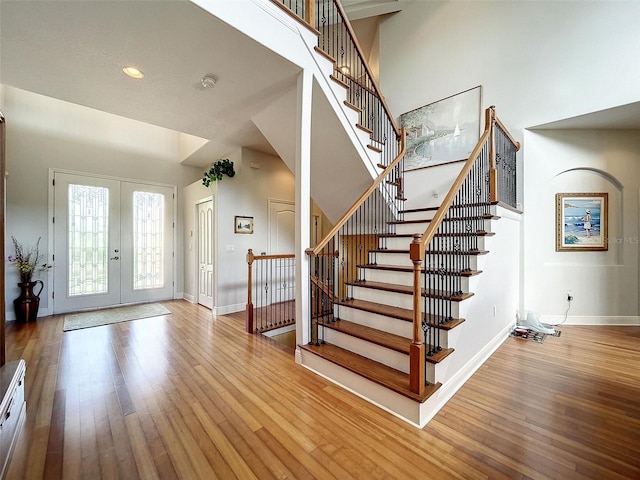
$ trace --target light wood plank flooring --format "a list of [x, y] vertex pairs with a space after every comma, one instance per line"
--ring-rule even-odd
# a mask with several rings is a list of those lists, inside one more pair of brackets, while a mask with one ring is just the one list
[[543, 345], [510, 338], [422, 431], [412, 427], [295, 364], [292, 351], [263, 336], [245, 334], [243, 314], [213, 317], [207, 309], [181, 301], [163, 302], [172, 315], [62, 333], [62, 316], [45, 317], [32, 324], [9, 323], [7, 330], [7, 359], [25, 358], [27, 365], [27, 418], [8, 472], [8, 479], [172, 479], [360, 478], [365, 479], [640, 479], [640, 327], [563, 327], [560, 338], [547, 338]]

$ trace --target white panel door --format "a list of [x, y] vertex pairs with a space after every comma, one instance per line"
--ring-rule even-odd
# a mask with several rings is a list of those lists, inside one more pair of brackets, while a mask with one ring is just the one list
[[173, 231], [174, 225], [173, 188], [56, 172], [54, 176], [54, 313], [112, 306], [124, 303], [135, 303], [173, 298], [174, 264]]
[[291, 254], [295, 253], [295, 202], [269, 199], [269, 254], [273, 255], [280, 254]]
[[66, 174], [56, 172], [54, 190], [54, 313], [101, 307], [120, 303], [120, 277], [121, 273], [120, 248], [120, 182], [112, 180]]
[[[295, 253], [295, 202], [269, 199], [269, 255], [291, 254]], [[295, 299], [295, 263], [293, 259], [279, 259], [272, 262], [271, 279], [273, 291], [271, 302], [285, 302]]]
[[213, 235], [214, 221], [213, 200], [198, 204], [197, 208], [198, 216], [198, 293], [197, 303], [209, 308], [213, 308], [214, 270], [214, 252]]

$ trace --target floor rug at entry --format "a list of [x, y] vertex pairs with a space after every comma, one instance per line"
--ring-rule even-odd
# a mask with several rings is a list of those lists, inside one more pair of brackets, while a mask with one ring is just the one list
[[165, 307], [157, 303], [143, 304], [119, 307], [64, 315], [63, 331], [69, 331], [117, 323], [144, 318], [170, 314], [171, 312]]

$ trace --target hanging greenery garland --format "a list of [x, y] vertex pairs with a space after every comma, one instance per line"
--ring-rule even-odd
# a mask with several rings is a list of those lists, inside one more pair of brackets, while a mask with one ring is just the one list
[[212, 163], [208, 171], [204, 173], [203, 177], [202, 182], [204, 186], [209, 187], [212, 182], [218, 181], [222, 180], [224, 174], [232, 178], [235, 174], [234, 167], [234, 163], [227, 159], [222, 159]]

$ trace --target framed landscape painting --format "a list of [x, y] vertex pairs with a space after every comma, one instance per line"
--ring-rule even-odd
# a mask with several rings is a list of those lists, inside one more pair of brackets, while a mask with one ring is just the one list
[[607, 238], [608, 234], [608, 193], [557, 193], [556, 198], [556, 251], [603, 251], [608, 250]]
[[234, 233], [241, 234], [253, 234], [253, 217], [245, 216], [234, 216]]
[[476, 145], [480, 137], [482, 89], [478, 86], [408, 112], [401, 115], [401, 126], [407, 129], [406, 150], [404, 161], [406, 170], [410, 170], [467, 159]]

